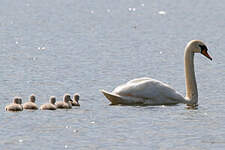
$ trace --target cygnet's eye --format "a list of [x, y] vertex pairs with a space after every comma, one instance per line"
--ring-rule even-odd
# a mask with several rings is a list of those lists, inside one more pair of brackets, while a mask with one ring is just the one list
[[208, 50], [206, 46], [204, 45], [199, 45], [199, 46], [201, 50], [201, 54], [203, 51], [207, 51]]

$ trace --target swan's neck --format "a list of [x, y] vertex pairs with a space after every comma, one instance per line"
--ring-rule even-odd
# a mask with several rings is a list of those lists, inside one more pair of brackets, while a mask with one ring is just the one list
[[186, 47], [185, 52], [185, 74], [186, 90], [186, 94], [187, 104], [197, 104], [198, 102], [198, 93], [196, 81], [194, 69], [194, 52], [193, 52], [191, 47], [189, 46], [190, 47]]

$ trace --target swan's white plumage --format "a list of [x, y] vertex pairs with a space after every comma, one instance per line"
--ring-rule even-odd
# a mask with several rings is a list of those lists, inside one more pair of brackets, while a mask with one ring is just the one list
[[104, 90], [101, 91], [109, 101], [113, 104], [129, 104], [127, 105], [133, 104], [160, 105], [164, 105], [182, 103], [193, 106], [197, 105], [198, 101], [198, 95], [197, 86], [195, 78], [193, 58], [194, 58], [194, 53], [200, 53], [204, 55], [211, 60], [213, 59], [207, 54], [207, 48], [203, 42], [198, 40], [191, 40], [187, 45], [185, 49], [185, 69], [186, 93], [186, 97], [184, 97], [170, 86], [160, 81], [150, 78], [146, 78], [148, 77], [134, 79], [130, 81], [115, 88], [112, 92], [108, 92]]
[[[118, 96], [122, 99], [124, 99], [124, 101], [120, 101], [119, 103], [122, 104], [130, 104], [134, 103], [145, 104], [155, 105], [166, 104], [175, 104], [183, 102], [184, 100], [183, 96], [179, 93], [174, 90], [173, 88], [166, 84], [154, 79], [143, 77], [145, 78], [141, 78], [135, 79], [130, 81], [125, 84], [121, 85], [114, 89], [112, 93]], [[110, 101], [114, 104], [118, 103], [118, 102], [116, 102]]]

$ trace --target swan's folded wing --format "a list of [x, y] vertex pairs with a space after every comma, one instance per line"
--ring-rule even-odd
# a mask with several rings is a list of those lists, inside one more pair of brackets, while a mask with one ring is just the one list
[[128, 82], [125, 84], [121, 85], [114, 89], [115, 90], [111, 93], [114, 93], [121, 96], [127, 96], [145, 99], [153, 100], [157, 103], [163, 103], [167, 100], [174, 101], [175, 103], [178, 102], [182, 101], [184, 99], [182, 95], [173, 89], [173, 88], [166, 84], [157, 80], [149, 78], [140, 78], [138, 79], [132, 80]]
[[126, 104], [130, 105], [135, 104], [143, 104], [144, 102], [142, 98], [131, 97], [127, 96], [121, 96], [117, 94], [110, 92], [108, 92], [104, 90], [100, 90], [104, 95], [111, 103], [112, 104]]
[[104, 90], [100, 90], [109, 101], [113, 104], [120, 104], [122, 100], [120, 96], [116, 94], [109, 92], [108, 92]]

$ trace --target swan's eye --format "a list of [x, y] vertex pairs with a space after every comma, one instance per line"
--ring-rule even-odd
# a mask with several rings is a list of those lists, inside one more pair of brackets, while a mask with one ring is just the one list
[[207, 51], [208, 50], [206, 46], [204, 45], [199, 45], [199, 46], [201, 50], [201, 54], [202, 52], [203, 51]]

